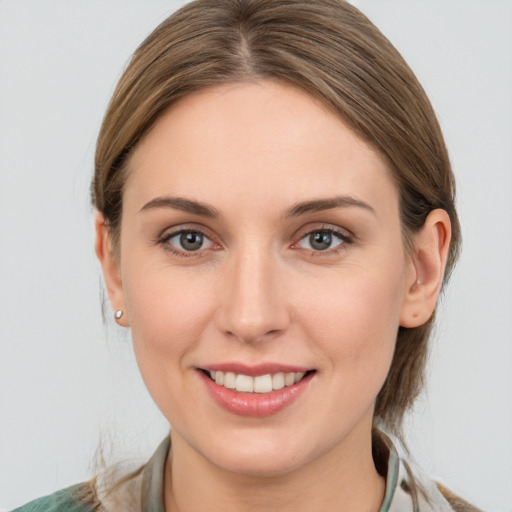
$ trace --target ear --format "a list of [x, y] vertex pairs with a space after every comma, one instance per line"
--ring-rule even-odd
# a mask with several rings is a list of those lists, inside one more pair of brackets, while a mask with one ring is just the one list
[[112, 307], [114, 311], [122, 310], [123, 314], [120, 318], [116, 318], [116, 323], [128, 328], [129, 324], [125, 302], [124, 291], [120, 274], [119, 263], [113, 252], [111, 245], [111, 239], [104, 217], [100, 212], [96, 211], [95, 216], [95, 252], [102, 267], [104, 279], [109, 299]]
[[441, 209], [436, 209], [429, 214], [422, 229], [414, 236], [412, 253], [410, 257], [410, 265], [407, 277], [406, 293], [400, 316], [400, 326], [405, 327], [417, 327], [426, 323], [433, 314], [442, 285], [449, 249], [451, 237], [451, 223], [448, 213]]

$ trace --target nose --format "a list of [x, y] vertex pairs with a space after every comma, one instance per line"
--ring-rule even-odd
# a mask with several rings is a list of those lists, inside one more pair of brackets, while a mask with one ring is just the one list
[[225, 281], [221, 283], [219, 292], [221, 299], [217, 315], [217, 327], [226, 335], [245, 343], [254, 343], [274, 339], [284, 332], [289, 327], [290, 317], [283, 284], [283, 273], [275, 257], [269, 251], [259, 250], [248, 249], [226, 261]]

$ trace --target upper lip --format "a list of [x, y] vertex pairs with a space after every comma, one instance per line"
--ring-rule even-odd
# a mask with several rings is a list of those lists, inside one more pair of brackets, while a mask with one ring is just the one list
[[230, 372], [255, 377], [270, 374], [295, 372], [296, 373], [310, 371], [314, 369], [305, 367], [278, 363], [264, 363], [256, 365], [247, 365], [242, 363], [232, 362], [223, 363], [201, 366], [200, 369], [208, 371], [213, 371]]

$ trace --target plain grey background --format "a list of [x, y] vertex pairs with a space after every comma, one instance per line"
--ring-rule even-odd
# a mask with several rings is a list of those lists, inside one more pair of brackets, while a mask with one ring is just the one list
[[[105, 326], [101, 320], [100, 273], [93, 254], [92, 212], [87, 198], [95, 140], [108, 99], [132, 51], [150, 30], [183, 2], [168, 0], [0, 0], [0, 510], [5, 510], [91, 476], [95, 451], [101, 441], [108, 461], [148, 455], [167, 431], [166, 424], [145, 392], [132, 357], [129, 337], [109, 320]], [[462, 259], [441, 305], [429, 369], [429, 386], [407, 423], [407, 434], [413, 454], [426, 471], [487, 511], [512, 511], [512, 0], [354, 0], [398, 48], [421, 80], [437, 111], [444, 130], [457, 179], [464, 240]]]

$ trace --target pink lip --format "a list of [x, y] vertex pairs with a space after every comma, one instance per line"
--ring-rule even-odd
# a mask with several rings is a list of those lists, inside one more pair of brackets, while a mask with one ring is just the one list
[[[210, 394], [219, 405], [229, 412], [240, 416], [253, 417], [266, 417], [276, 414], [290, 405], [305, 391], [314, 375], [314, 372], [307, 375], [297, 383], [287, 387], [267, 393], [247, 393], [237, 392], [217, 384], [202, 371], [199, 370], [198, 373]], [[265, 373], [259, 373], [255, 375], [262, 375], [275, 372], [266, 371]], [[241, 371], [238, 373], [248, 374]]]
[[203, 366], [201, 368], [208, 371], [213, 371], [232, 372], [237, 374], [241, 374], [254, 377], [270, 374], [296, 372], [294, 373], [305, 372], [312, 369], [297, 366], [285, 365], [277, 363], [268, 363], [251, 366], [248, 366], [240, 363], [230, 362], [225, 363]]

